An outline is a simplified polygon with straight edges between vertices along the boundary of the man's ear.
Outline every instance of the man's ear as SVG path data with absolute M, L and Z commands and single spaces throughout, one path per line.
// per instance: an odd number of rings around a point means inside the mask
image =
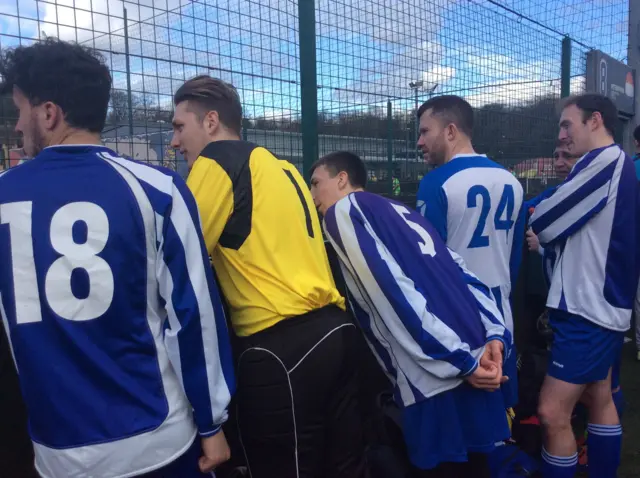
M 450 141 L 454 141 L 457 138 L 458 134 L 458 130 L 455 124 L 450 122 L 447 126 L 445 131 L 447 139 Z
M 214 110 L 210 110 L 205 116 L 203 121 L 203 125 L 205 129 L 209 135 L 213 135 L 217 131 L 220 126 L 219 113 Z
M 591 120 L 591 131 L 593 131 L 599 126 L 603 127 L 604 129 L 604 124 L 602 116 L 600 112 L 596 111 L 592 113 L 592 114 L 588 121 Z
M 51 102 L 46 102 L 41 105 L 41 113 L 44 124 L 45 129 L 48 131 L 54 130 L 60 123 L 64 121 L 64 113 L 60 107 Z
M 337 175 L 338 181 L 338 185 L 340 189 L 343 189 L 349 185 L 349 179 L 348 174 L 344 171 L 340 171 Z

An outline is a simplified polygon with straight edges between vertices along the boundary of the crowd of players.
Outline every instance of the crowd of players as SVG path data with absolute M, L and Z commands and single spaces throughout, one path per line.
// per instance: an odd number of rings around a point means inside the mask
M 570 417 L 579 400 L 588 408 L 589 477 L 616 477 L 622 429 L 612 394 L 612 377 L 630 321 L 638 282 L 638 183 L 632 161 L 612 139 L 617 110 L 610 100 L 594 93 L 571 98 L 562 105 L 558 150 L 566 180 L 534 201 L 526 203 L 521 185 L 509 171 L 473 149 L 473 110 L 467 102 L 456 96 L 436 96 L 419 107 L 419 147 L 435 169 L 422 179 L 414 209 L 366 191 L 367 171 L 359 156 L 340 150 L 314 163 L 309 189 L 295 167 L 259 146 L 241 140 L 242 105 L 234 86 L 206 75 L 187 80 L 175 93 L 172 146 L 182 151 L 191 171 L 186 182 L 172 171 L 126 159 L 100 144 L 113 80 L 99 55 L 76 44 L 51 39 L 2 52 L 0 63 L 3 91 L 11 93 L 20 115 L 16 127 L 32 160 L 0 174 L 0 309 L 27 409 L 37 471 L 42 478 L 109 477 L 186 478 L 209 475 L 231 457 L 225 433 L 237 436 L 242 461 L 251 478 L 330 477 L 357 478 L 371 476 L 359 411 L 357 342 L 362 334 L 392 384 L 413 477 L 491 477 L 487 456 L 511 435 L 507 410 L 518 404 L 514 322 L 510 303 L 525 236 L 530 249 L 542 253 L 549 285 L 548 308 L 554 337 L 549 368 L 540 395 L 539 416 L 545 432 L 542 477 L 573 477 L 578 460 Z M 328 260 L 325 235 L 338 258 L 347 293 L 339 293 Z M 234 430 L 224 424 L 232 413 Z

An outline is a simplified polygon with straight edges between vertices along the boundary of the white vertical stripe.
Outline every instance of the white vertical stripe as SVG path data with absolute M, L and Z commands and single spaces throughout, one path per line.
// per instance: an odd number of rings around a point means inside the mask
M 202 343 L 207 371 L 210 402 L 214 423 L 220 423 L 226 419 L 226 406 L 231 398 L 229 389 L 226 383 L 218 350 L 218 342 L 215 315 L 208 283 L 206 277 L 205 266 L 197 230 L 198 224 L 194 224 L 189 210 L 183 197 L 174 187 L 172 178 L 153 168 L 120 158 L 110 156 L 110 159 L 126 167 L 139 179 L 174 198 L 171 219 L 179 237 L 182 241 L 185 254 L 187 271 L 192 284 L 200 315 L 202 334 Z
M 163 326 L 165 314 L 161 307 L 158 299 L 159 293 L 158 280 L 156 276 L 156 269 L 159 264 L 159 259 L 156 247 L 156 215 L 150 201 L 135 176 L 125 167 L 105 157 L 107 163 L 124 179 L 134 196 L 138 205 L 144 225 L 147 271 L 146 270 L 147 285 L 146 312 L 148 325 L 154 340 L 157 355 L 165 392 L 169 406 L 169 418 L 178 408 L 188 406 L 182 387 L 179 387 L 182 377 L 171 368 L 168 352 L 163 341 L 164 333 Z
M 365 312 L 369 317 L 371 331 L 380 346 L 388 352 L 390 362 L 396 375 L 391 376 L 391 371 L 387 369 L 385 363 L 379 355 L 374 347 L 370 346 L 370 348 L 382 368 L 396 384 L 402 400 L 406 404 L 410 404 L 415 402 L 415 398 L 412 391 L 406 376 L 401 369 L 391 343 L 392 337 L 387 338 L 390 334 L 388 329 L 380 317 L 370 297 L 356 275 L 352 270 L 347 264 L 348 260 L 340 250 L 337 254 L 342 258 L 341 263 L 344 279 L 350 293 L 353 298 Z M 387 337 L 383 333 L 382 328 L 387 332 Z M 334 244 L 334 249 L 338 250 L 338 246 Z
M 167 317 L 170 325 L 170 329 L 165 331 L 165 337 L 164 341 L 169 359 L 173 365 L 182 389 L 184 390 L 183 374 L 179 346 L 177 339 L 178 334 L 182 328 L 173 305 L 172 293 L 164 293 L 161 291 L 172 291 L 174 286 L 173 280 L 169 270 L 165 265 L 164 259 L 163 248 L 164 243 L 163 230 L 164 218 L 160 215 L 156 213 L 156 234 L 160 243 L 158 254 L 155 274 L 160 285 L 161 294 L 165 302 L 165 308 L 167 312 Z

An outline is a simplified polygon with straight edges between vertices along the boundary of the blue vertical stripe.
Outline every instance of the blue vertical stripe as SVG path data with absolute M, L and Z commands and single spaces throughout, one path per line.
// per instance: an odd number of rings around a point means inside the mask
M 355 230 L 357 242 L 367 262 L 368 268 L 405 327 L 415 341 L 426 355 L 436 360 L 445 361 L 462 371 L 467 372 L 470 364 L 476 362 L 469 352 L 459 349 L 451 351 L 446 348 L 427 331 L 422 326 L 422 318 L 417 316 L 411 304 L 407 302 L 403 292 L 384 260 L 379 254 L 375 240 L 366 230 L 363 225 L 364 219 L 360 213 L 355 207 L 351 207 L 350 216 Z

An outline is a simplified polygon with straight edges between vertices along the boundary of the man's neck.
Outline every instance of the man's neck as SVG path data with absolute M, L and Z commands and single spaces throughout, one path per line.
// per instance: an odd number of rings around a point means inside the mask
M 598 135 L 593 137 L 590 150 L 592 151 L 598 149 L 607 147 L 615 143 L 614 138 L 607 134 L 603 135 Z
M 474 149 L 470 142 L 459 143 L 454 145 L 449 153 L 449 154 L 445 162 L 446 164 L 458 155 L 473 155 L 477 154 Z
M 101 145 L 100 134 L 87 131 L 77 130 L 67 130 L 53 136 L 48 146 L 61 145 L 86 145 Z
M 240 137 L 236 134 L 223 130 L 212 136 L 211 137 L 211 142 L 220 141 L 239 141 Z

